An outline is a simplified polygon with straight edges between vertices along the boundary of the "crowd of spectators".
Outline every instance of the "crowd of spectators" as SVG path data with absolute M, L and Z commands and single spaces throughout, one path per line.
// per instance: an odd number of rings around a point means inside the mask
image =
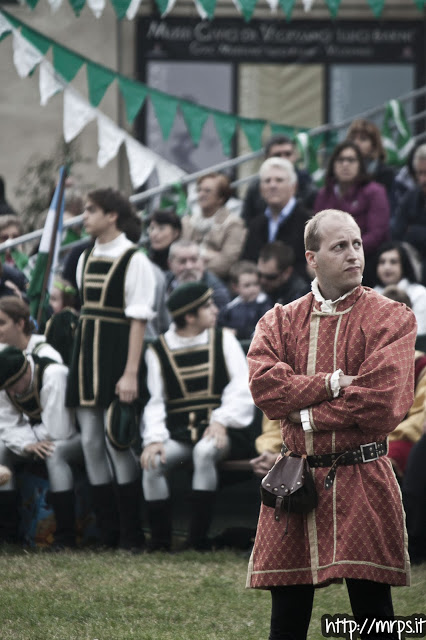
M 150 446 L 149 452 L 142 453 L 145 499 L 152 503 L 149 516 L 154 548 L 170 548 L 170 531 L 158 526 L 161 519 L 169 522 L 169 495 L 162 475 L 167 469 L 165 450 L 175 465 L 180 456 L 192 457 L 195 470 L 194 509 L 212 511 L 212 497 L 218 486 L 214 470 L 224 457 L 251 457 L 253 473 L 263 476 L 280 450 L 279 422 L 264 421 L 261 437 L 248 448 L 224 439 L 217 422 L 229 430 L 247 430 L 254 405 L 235 381 L 239 367 L 241 384 L 246 374 L 238 340 L 248 344 L 259 319 L 276 303 L 285 305 L 310 292 L 312 276 L 306 264 L 303 238 L 306 221 L 321 209 L 341 209 L 353 215 L 361 230 L 366 262 L 363 284 L 412 306 L 420 337 L 426 333 L 426 143 L 413 149 L 406 166 L 399 170 L 388 166 L 379 130 L 373 122 L 356 119 L 349 128 L 346 138 L 331 151 L 322 186 L 316 185 L 307 171 L 298 167 L 296 146 L 287 136 L 274 136 L 265 144 L 265 157 L 258 174 L 249 184 L 239 212 L 226 204 L 233 194 L 228 176 L 214 172 L 197 179 L 197 206 L 180 218 L 172 207 L 156 209 L 144 222 L 145 240 L 138 252 L 145 257 L 141 269 L 149 269 L 149 277 L 137 286 L 151 286 L 140 305 L 150 305 L 150 312 L 140 316 L 128 291 L 128 267 L 123 267 L 122 281 L 114 274 L 120 251 L 112 245 L 121 241 L 124 252 L 141 237 L 141 222 L 136 216 L 117 217 L 108 228 L 85 225 L 87 240 L 67 254 L 50 288 L 50 317 L 41 336 L 29 318 L 27 292 L 32 264 L 23 247 L 2 250 L 0 259 L 0 304 L 0 343 L 17 351 L 7 356 L 0 394 L 0 541 L 16 541 L 16 490 L 13 471 L 34 455 L 49 465 L 59 545 L 70 546 L 69 521 L 62 515 L 73 484 L 56 472 L 58 464 L 67 465 L 77 459 L 88 464 L 89 454 L 72 409 L 65 419 L 73 421 L 73 428 L 60 433 L 49 429 L 49 410 L 42 406 L 42 388 L 53 375 L 48 363 L 62 363 L 61 375 L 55 369 L 57 382 L 72 363 L 76 332 L 88 323 L 95 307 L 113 313 L 107 288 L 95 302 L 96 279 L 105 277 L 106 261 L 112 261 L 111 278 L 115 276 L 124 317 L 144 322 L 145 343 L 153 346 L 141 360 L 141 373 L 151 372 L 147 384 L 140 379 L 138 411 L 142 417 L 140 447 Z M 416 377 L 415 426 L 411 414 L 391 438 L 391 459 L 403 487 L 407 477 L 408 531 L 415 541 L 415 558 L 426 559 L 426 527 L 411 495 L 414 490 L 426 498 L 426 480 L 419 471 L 420 447 L 424 447 L 426 386 L 423 382 L 426 358 L 422 351 L 416 352 Z M 68 217 L 86 211 L 87 220 L 98 206 L 109 225 L 112 209 L 107 206 L 113 190 L 104 190 L 102 207 L 93 195 L 84 199 L 74 190 L 68 190 Z M 21 220 L 4 199 L 4 182 L 0 178 L 0 243 L 19 237 L 23 231 Z M 15 366 L 28 367 L 32 370 L 31 385 L 39 385 L 31 411 L 11 389 Z M 202 433 L 192 440 L 174 433 L 174 402 L 187 402 L 187 397 L 203 406 L 203 416 L 185 404 L 188 434 Z M 208 482 L 200 471 L 200 443 L 207 433 L 222 453 L 208 449 Z M 101 343 L 95 320 L 89 339 L 92 359 L 109 346 Z M 204 518 L 206 524 L 197 540 L 193 524 L 189 537 L 195 548 L 205 548 L 209 518 Z M 94 455 L 90 471 L 93 494 L 100 496 L 98 476 L 93 471 Z M 234 416 L 229 394 L 240 400 L 240 423 Z M 213 370 L 207 391 L 195 381 Z M 177 441 L 176 447 L 151 447 L 160 432 L 161 443 Z M 112 243 L 104 258 L 98 249 L 104 237 Z M 13 431 L 21 429 L 22 443 L 13 449 L 8 443 L 17 441 Z M 100 275 L 86 279 L 86 262 Z M 224 369 L 228 375 L 218 384 L 214 372 Z M 76 380 L 85 385 L 81 358 Z M 42 440 L 33 434 L 46 419 Z M 137 546 L 135 536 L 127 535 L 127 548 Z M 108 499 L 105 494 L 97 506 L 97 516 Z M 77 239 L 81 231 L 75 230 L 64 242 Z M 172 403 L 168 394 L 172 388 L 176 396 Z M 187 381 L 185 367 L 193 370 Z M 119 543 L 119 534 L 108 542 Z M 33 379 L 40 366 L 40 380 Z M 168 387 L 173 373 L 175 386 Z M 73 447 L 62 445 L 68 439 Z M 52 451 L 58 452 L 53 463 Z

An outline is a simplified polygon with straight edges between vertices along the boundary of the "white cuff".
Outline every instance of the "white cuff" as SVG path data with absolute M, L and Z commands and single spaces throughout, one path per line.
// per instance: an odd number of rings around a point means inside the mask
M 310 409 L 306 408 L 300 411 L 300 415 L 303 429 L 305 432 L 309 431 L 313 431 L 313 430 L 311 426 L 309 415 L 309 410 Z
M 340 374 L 343 374 L 343 371 L 341 369 L 337 369 L 332 375 L 330 379 L 330 383 L 331 389 L 333 396 L 333 398 L 337 398 L 339 396 L 341 387 L 340 386 L 339 380 Z

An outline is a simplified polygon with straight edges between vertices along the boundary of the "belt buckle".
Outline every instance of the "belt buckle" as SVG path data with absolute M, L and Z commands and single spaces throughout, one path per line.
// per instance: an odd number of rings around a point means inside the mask
M 379 456 L 376 442 L 360 445 L 361 454 L 363 463 L 365 463 L 377 460 Z

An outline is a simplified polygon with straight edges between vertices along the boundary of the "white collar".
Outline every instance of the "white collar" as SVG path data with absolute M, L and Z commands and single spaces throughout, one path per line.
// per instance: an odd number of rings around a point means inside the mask
M 312 282 L 311 285 L 312 292 L 315 298 L 315 300 L 321 303 L 321 311 L 328 313 L 335 313 L 336 309 L 338 303 L 348 297 L 357 287 L 354 288 L 337 299 L 333 301 L 331 300 L 326 300 L 319 290 L 318 281 L 316 277 Z
M 120 233 L 117 237 L 113 239 L 113 240 L 106 243 L 99 243 L 97 239 L 96 239 L 95 243 L 95 247 L 100 248 L 103 250 L 101 251 L 112 249 L 120 245 L 123 241 L 123 239 L 126 239 L 126 235 L 124 233 Z

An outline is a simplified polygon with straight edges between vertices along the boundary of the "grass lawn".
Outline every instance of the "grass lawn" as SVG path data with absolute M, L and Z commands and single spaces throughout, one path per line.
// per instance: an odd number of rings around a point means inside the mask
M 248 557 L 229 551 L 201 554 L 186 552 L 174 555 L 157 554 L 133 556 L 124 552 L 97 553 L 86 550 L 59 554 L 28 552 L 7 548 L 0 551 L 0 640 L 266 640 L 268 636 L 270 601 L 269 592 L 244 589 Z M 393 589 L 396 615 L 404 615 L 426 612 L 426 565 L 412 568 L 412 587 Z M 350 613 L 345 585 L 333 585 L 316 593 L 309 640 L 322 639 L 320 618 L 324 613 Z

